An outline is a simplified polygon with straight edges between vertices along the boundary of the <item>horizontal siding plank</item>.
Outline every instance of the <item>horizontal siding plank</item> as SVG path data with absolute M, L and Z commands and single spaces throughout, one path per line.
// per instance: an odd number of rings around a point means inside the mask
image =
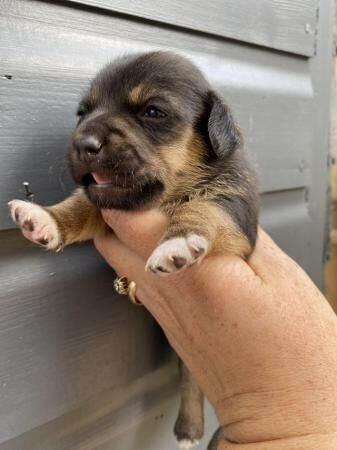
M 177 446 L 172 430 L 179 404 L 177 362 L 173 361 L 159 369 L 115 390 L 109 390 L 82 403 L 80 407 L 21 435 L 1 444 L 1 450 L 16 450 L 20 449 L 45 450 L 109 450 L 114 449 L 135 450 L 135 434 L 137 438 L 137 449 L 156 450 L 171 450 Z M 202 449 L 206 447 L 218 425 L 212 408 L 206 403 L 206 433 L 201 442 Z
M 159 0 L 154 4 L 152 0 L 137 0 L 130 2 L 119 0 L 68 0 L 69 3 L 88 5 L 116 12 L 152 20 L 162 23 L 232 39 L 307 56 L 313 56 L 315 49 L 315 35 L 317 15 L 318 0 L 260 0 L 256 2 L 244 0 L 208 0 L 206 5 L 203 1 L 189 0 Z
M 39 426 L 81 406 L 83 402 L 93 399 L 106 391 L 113 391 L 158 368 L 166 362 L 168 354 L 162 333 L 145 309 L 135 307 L 124 297 L 118 297 L 113 289 L 114 273 L 103 261 L 91 245 L 72 246 L 63 253 L 55 254 L 45 252 L 23 239 L 18 231 L 5 231 L 0 233 L 0 289 L 0 443 Z
M 157 430 L 155 434 L 164 437 L 168 447 L 160 446 L 161 450 L 168 450 L 174 448 L 174 437 L 172 431 L 172 426 L 178 406 L 177 380 L 177 363 L 171 363 L 136 380 L 135 382 L 123 385 L 117 390 L 108 390 L 82 403 L 80 407 L 9 440 L 1 444 L 1 450 L 14 450 L 23 449 L 46 450 L 92 450 L 106 448 L 117 448 L 125 450 L 132 449 L 132 445 L 122 445 L 123 435 L 134 437 L 132 427 L 136 429 L 140 426 Z M 139 449 L 158 450 L 156 439 L 146 439 L 146 434 L 147 433 L 137 433 L 137 443 Z M 111 441 L 117 441 L 120 445 L 113 446 Z
M 261 210 L 260 223 L 270 234 L 277 243 L 287 254 L 295 259 L 311 276 L 315 276 L 314 265 L 314 258 L 310 257 L 313 238 L 310 232 L 311 223 L 311 219 L 308 207 L 307 189 L 300 189 L 288 190 L 264 194 L 261 198 Z

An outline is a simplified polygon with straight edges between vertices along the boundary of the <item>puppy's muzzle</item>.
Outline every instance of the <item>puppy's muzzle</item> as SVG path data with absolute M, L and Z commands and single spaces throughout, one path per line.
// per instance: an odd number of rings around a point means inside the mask
M 130 186 L 145 182 L 141 179 L 146 175 L 146 163 L 135 146 L 128 142 L 126 138 L 121 139 L 116 137 L 113 132 L 102 134 L 100 129 L 96 130 L 91 129 L 87 130 L 84 129 L 73 136 L 72 149 L 70 154 L 71 170 L 74 178 L 77 183 L 87 185 L 94 183 L 100 185 L 105 185 L 112 184 L 125 187 L 130 184 Z
M 130 143 L 126 138 L 121 139 L 115 136 L 114 133 L 101 133 L 90 130 L 84 130 L 79 133 L 77 132 L 73 137 L 72 144 L 72 148 L 70 152 L 70 157 L 74 171 L 76 175 L 98 170 L 108 170 L 115 174 L 129 172 L 136 174 L 141 171 L 146 163 L 135 146 Z

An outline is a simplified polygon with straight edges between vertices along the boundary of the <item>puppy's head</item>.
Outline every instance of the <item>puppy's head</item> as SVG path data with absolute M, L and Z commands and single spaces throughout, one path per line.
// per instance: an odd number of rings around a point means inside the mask
M 135 209 L 165 198 L 184 177 L 191 182 L 191 177 L 186 176 L 192 171 L 196 174 L 203 167 L 212 166 L 213 162 L 221 160 L 225 161 L 241 143 L 241 136 L 226 105 L 213 93 L 200 71 L 187 59 L 169 52 L 153 52 L 139 55 L 124 57 L 106 66 L 94 79 L 88 93 L 81 102 L 78 110 L 79 122 L 73 134 L 70 152 L 70 168 L 75 181 L 84 186 L 90 199 L 100 208 Z

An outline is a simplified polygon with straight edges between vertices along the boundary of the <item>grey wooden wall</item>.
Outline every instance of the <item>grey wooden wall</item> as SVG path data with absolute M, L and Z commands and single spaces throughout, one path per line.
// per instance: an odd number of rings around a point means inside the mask
M 62 199 L 72 188 L 63 157 L 73 125 L 77 100 L 89 79 L 101 65 L 121 53 L 158 48 L 170 48 L 187 55 L 199 65 L 232 106 L 245 132 L 247 147 L 258 168 L 262 198 L 262 222 L 273 236 L 309 273 L 321 285 L 325 226 L 330 83 L 332 2 L 313 0 L 208 0 L 206 4 L 200 0 L 134 0 L 70 0 L 66 1 L 0 0 L 0 7 L 0 269 L 0 450 L 115 450 L 171 450 L 174 446 L 171 430 L 177 405 L 177 376 L 174 362 L 160 330 L 145 312 L 116 297 L 112 288 L 113 274 L 89 244 L 73 247 L 61 254 L 47 254 L 24 241 L 9 220 L 6 204 L 13 197 L 23 197 L 22 181 L 29 180 L 38 202 L 47 204 Z M 208 438 L 215 428 L 215 418 L 208 408 Z

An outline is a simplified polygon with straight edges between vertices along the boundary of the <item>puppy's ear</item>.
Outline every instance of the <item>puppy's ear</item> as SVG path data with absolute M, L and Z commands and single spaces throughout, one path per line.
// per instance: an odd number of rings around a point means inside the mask
M 218 158 L 225 158 L 232 153 L 243 144 L 243 139 L 240 130 L 235 122 L 228 106 L 211 90 L 208 94 L 207 104 L 208 108 L 208 137 L 214 152 Z

